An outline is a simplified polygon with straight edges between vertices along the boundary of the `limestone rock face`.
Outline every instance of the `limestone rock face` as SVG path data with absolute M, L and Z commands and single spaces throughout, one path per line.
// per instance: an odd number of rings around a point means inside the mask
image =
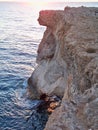
M 61 106 L 54 111 L 49 118 L 48 122 L 47 122 L 45 130 L 98 130 L 98 73 L 98 8 L 90 8 L 84 7 L 74 8 L 66 7 L 64 10 L 60 11 L 49 10 L 41 11 L 39 15 L 39 20 L 38 18 L 39 24 L 47 27 L 42 40 L 39 46 L 38 51 L 37 61 L 39 65 L 32 74 L 31 79 L 32 83 L 31 88 L 35 88 L 39 95 L 45 93 L 48 95 L 54 95 L 54 94 L 58 96 L 63 97 L 62 101 Z
M 49 118 L 48 122 L 47 122 L 45 130 L 97 130 L 98 128 L 98 95 L 98 85 L 96 84 L 89 89 L 84 92 L 86 93 L 80 94 L 76 94 L 72 95 L 71 90 L 72 84 L 72 80 L 70 80 L 70 76 L 69 75 L 68 84 L 68 88 L 64 95 L 61 106 L 54 111 Z

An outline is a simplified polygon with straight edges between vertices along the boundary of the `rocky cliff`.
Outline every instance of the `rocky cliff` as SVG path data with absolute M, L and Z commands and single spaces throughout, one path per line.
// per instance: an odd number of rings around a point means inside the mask
M 54 112 L 50 116 L 45 128 L 45 130 L 98 130 L 98 8 L 89 8 L 83 7 L 75 8 L 65 7 L 65 10 L 56 10 L 58 11 L 50 10 L 40 11 L 38 20 L 39 24 L 47 27 L 40 44 L 38 50 L 38 54 L 37 59 L 38 67 L 34 71 L 28 82 L 33 94 L 30 95 L 36 96 L 35 95 L 39 96 L 43 94 L 50 95 L 56 95 L 62 98 L 62 102 L 60 107 L 56 108 Z

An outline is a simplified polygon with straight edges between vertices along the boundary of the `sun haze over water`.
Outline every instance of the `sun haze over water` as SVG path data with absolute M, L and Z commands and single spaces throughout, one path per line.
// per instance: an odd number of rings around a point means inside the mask
M 36 2 L 34 1 L 39 2 L 96 2 L 94 1 L 98 2 L 98 0 L 21 0 L 21 1 L 19 0 L 0 0 L 1 1 L 16 1 L 23 2 L 23 1 L 30 2 Z
M 35 9 L 41 10 L 42 9 L 52 9 L 50 8 L 54 9 L 53 8 L 55 3 L 60 3 L 58 4 L 63 3 L 65 3 L 61 6 L 63 7 L 68 6 L 78 6 L 76 5 L 82 6 L 80 5 L 87 6 L 85 5 L 89 6 L 87 5 L 92 6 L 93 6 L 93 3 L 92 5 L 91 3 L 97 2 L 96 3 L 95 5 L 94 3 L 94 7 L 95 6 L 98 7 L 98 0 L 20 0 L 22 1 L 18 0 L 0 0 L 0 2 L 13 2 L 17 3 L 15 2 L 24 3 L 24 5 L 30 5 Z M 55 6 L 56 7 L 58 7 L 56 9 L 60 9 L 58 8 L 59 6 L 55 5 Z M 51 8 L 50 7 L 50 3 L 52 3 L 51 6 Z M 82 4 L 84 3 L 83 2 L 86 3 L 88 4 Z M 78 3 L 80 4 L 75 4 Z M 90 3 L 90 4 L 89 4 L 87 3 Z M 52 5 L 53 3 L 53 7 Z M 71 3 L 73 4 L 70 4 Z

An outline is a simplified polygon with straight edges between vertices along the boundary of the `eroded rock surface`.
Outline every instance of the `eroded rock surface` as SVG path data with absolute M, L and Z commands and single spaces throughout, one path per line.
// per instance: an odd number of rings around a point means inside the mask
M 61 106 L 54 111 L 49 118 L 48 122 L 47 122 L 45 130 L 98 130 L 98 73 L 98 8 L 88 8 L 84 7 L 74 8 L 66 7 L 64 10 L 60 11 L 49 10 L 41 11 L 39 15 L 39 19 L 38 20 L 40 24 L 47 27 L 42 40 L 39 46 L 38 51 L 37 61 L 39 65 L 32 74 L 31 79 L 32 83 L 31 88 L 36 90 L 39 95 L 43 94 L 52 95 L 56 95 L 64 98 L 62 100 Z

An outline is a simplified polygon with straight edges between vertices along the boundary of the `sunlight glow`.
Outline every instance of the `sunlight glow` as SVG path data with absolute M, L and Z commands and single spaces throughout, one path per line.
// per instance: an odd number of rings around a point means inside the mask
M 43 6 L 44 6 L 46 0 L 41 0 L 43 1 L 39 0 L 30 0 L 29 3 L 38 8 L 38 7 Z

